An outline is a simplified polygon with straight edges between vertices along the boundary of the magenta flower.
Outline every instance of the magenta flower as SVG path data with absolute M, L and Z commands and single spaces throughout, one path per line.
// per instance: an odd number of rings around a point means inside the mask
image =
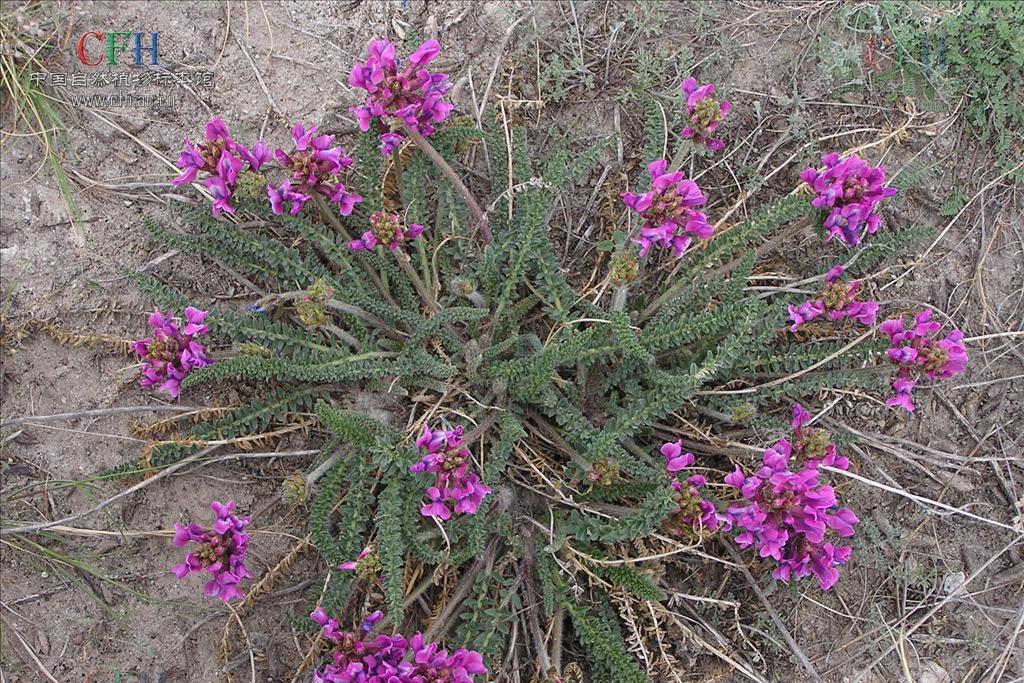
M 426 424 L 415 445 L 425 453 L 421 460 L 410 467 L 412 473 L 430 472 L 436 475 L 434 483 L 426 489 L 426 495 L 430 502 L 421 506 L 421 515 L 447 520 L 454 514 L 475 514 L 483 500 L 492 490 L 482 482 L 478 474 L 470 469 L 471 453 L 463 444 L 462 437 L 463 431 L 461 425 L 450 431 L 432 430 Z
M 790 304 L 788 307 L 789 314 L 793 324 L 790 328 L 790 332 L 796 332 L 801 326 L 823 314 L 825 310 L 823 302 L 819 299 L 814 300 L 807 300 L 795 306 Z
M 290 180 L 286 179 L 276 188 L 271 185 L 267 185 L 267 194 L 270 201 L 272 210 L 275 215 L 281 215 L 283 211 L 283 205 L 286 201 L 291 203 L 290 214 L 295 215 L 301 212 L 304 204 L 312 199 L 311 195 L 293 190 L 291 184 Z
M 832 153 L 821 157 L 825 168 L 821 171 L 811 166 L 801 173 L 801 179 L 811 187 L 816 194 L 811 204 L 820 209 L 828 210 L 829 214 L 824 223 L 830 240 L 837 236 L 850 246 L 861 242 L 865 234 L 874 234 L 882 226 L 882 219 L 875 211 L 880 201 L 896 194 L 896 189 L 885 185 L 885 171 L 883 166 L 870 167 L 865 161 L 854 155 L 840 161 L 838 154 Z
M 258 141 L 250 150 L 243 147 L 239 146 L 239 151 L 241 155 L 248 163 L 253 171 L 259 171 L 261 167 L 272 159 L 273 155 L 268 145 L 262 141 Z
M 692 465 L 695 460 L 693 453 L 683 452 L 681 442 L 664 443 L 659 450 L 666 459 L 666 469 L 671 479 L 671 485 L 675 493 L 676 509 L 668 519 L 663 523 L 663 527 L 671 534 L 678 537 L 715 531 L 720 525 L 727 529 L 730 524 L 729 518 L 718 513 L 713 502 L 703 497 L 702 490 L 706 484 L 705 476 L 694 474 L 687 478 L 685 484 L 677 479 L 676 474 Z
M 202 322 L 209 313 L 192 307 L 184 309 L 185 323 L 183 329 L 170 313 L 153 312 L 149 317 L 149 324 L 153 331 L 153 336 L 134 341 L 133 349 L 143 361 L 141 383 L 144 388 L 154 386 L 176 398 L 180 392 L 180 383 L 191 370 L 211 365 L 214 361 L 206 355 L 204 347 L 194 339 L 207 333 L 208 329 Z
M 368 92 L 364 104 L 351 109 L 362 131 L 369 131 L 371 119 L 382 119 L 380 139 L 382 144 L 382 155 L 387 155 L 404 140 L 396 123 L 404 122 L 424 136 L 434 133 L 434 125 L 443 121 L 454 107 L 444 99 L 450 88 L 447 74 L 431 74 L 425 67 L 439 55 L 441 45 L 435 40 L 429 40 L 421 44 L 409 57 L 404 67 L 396 58 L 396 49 L 394 44 L 382 39 L 369 42 L 367 60 L 363 63 L 355 62 L 348 77 L 350 85 Z
M 687 139 L 693 139 L 696 143 L 706 145 L 709 150 L 716 151 L 724 147 L 723 139 L 710 137 L 718 128 L 722 119 L 729 113 L 731 106 L 727 100 L 718 101 L 712 96 L 716 87 L 710 83 L 700 86 L 694 77 L 689 77 L 681 85 L 681 91 L 687 97 L 686 106 L 688 114 L 689 125 L 683 129 L 682 136 Z
M 236 210 L 230 203 L 238 176 L 247 163 L 252 171 L 257 171 L 269 157 L 269 151 L 264 142 L 257 142 L 251 150 L 236 141 L 230 135 L 227 126 L 221 118 L 214 118 L 206 125 L 204 141 L 194 145 L 186 138 L 176 166 L 183 172 L 171 181 L 175 186 L 195 181 L 200 173 L 209 174 L 202 182 L 212 193 L 214 200 L 212 212 L 215 217 L 223 211 L 232 213 Z
M 243 594 L 238 590 L 237 585 L 242 579 L 251 577 L 244 564 L 249 537 L 244 531 L 251 520 L 247 517 L 238 517 L 231 513 L 235 506 L 234 500 L 224 504 L 214 501 L 209 505 L 217 518 L 211 530 L 190 522 L 187 526 L 175 524 L 174 546 L 183 547 L 192 541 L 200 547 L 186 555 L 184 562 L 173 567 L 172 571 L 180 579 L 191 573 L 205 571 L 213 575 L 205 587 L 205 594 L 210 597 L 217 597 L 227 603 L 233 598 L 242 598 Z
M 861 283 L 857 280 L 846 283 L 839 281 L 845 269 L 840 265 L 835 265 L 826 276 L 826 286 L 819 298 L 805 301 L 797 306 L 790 305 L 788 308 L 790 317 L 793 323 L 789 330 L 794 333 L 806 322 L 826 313 L 831 320 L 837 321 L 847 317 L 867 326 L 874 325 L 878 309 L 878 303 L 874 301 L 857 301 L 857 296 L 861 288 Z
M 212 215 L 216 217 L 222 212 L 235 213 L 235 208 L 230 203 L 233 193 L 233 186 L 229 184 L 220 176 L 212 176 L 203 180 L 202 184 L 210 190 L 213 201 L 211 207 Z
M 417 224 L 404 225 L 397 214 L 388 214 L 382 211 L 377 211 L 370 218 L 371 230 L 364 232 L 360 238 L 350 242 L 349 246 L 352 251 L 372 250 L 381 244 L 393 251 L 402 245 L 418 237 L 424 231 L 424 226 Z
M 341 215 L 349 215 L 356 204 L 363 200 L 360 195 L 349 192 L 340 177 L 353 162 L 341 146 L 332 146 L 334 135 L 317 135 L 318 130 L 315 124 L 307 129 L 300 123 L 296 123 L 292 131 L 294 149 L 289 153 L 277 148 L 273 154 L 278 162 L 291 173 L 276 189 L 268 183 L 267 192 L 274 214 L 281 215 L 284 201 L 291 203 L 290 214 L 295 215 L 301 211 L 305 202 L 310 201 L 315 194 L 320 194 L 338 206 Z
M 338 621 L 328 616 L 322 608 L 317 608 L 309 617 L 321 627 L 321 635 L 334 646 L 328 663 L 313 672 L 313 683 L 474 683 L 476 677 L 488 673 L 478 652 L 462 648 L 450 654 L 436 643 L 428 642 L 418 633 L 410 639 L 397 635 L 371 635 L 384 616 L 380 611 L 374 612 L 363 621 L 358 632 L 342 631 Z
M 631 240 L 635 243 L 641 245 L 640 256 L 645 256 L 653 246 L 672 249 L 676 258 L 680 258 L 690 245 L 694 236 L 706 240 L 711 237 L 713 230 L 704 213 L 693 208 L 705 204 L 707 200 L 694 180 L 685 180 L 683 171 L 667 172 L 668 161 L 661 159 L 648 164 L 648 170 L 652 179 L 652 190 L 642 194 L 626 193 L 621 194 L 623 203 L 640 214 L 643 220 L 638 237 Z
M 344 571 L 355 571 L 359 567 L 359 563 L 372 555 L 374 551 L 373 545 L 365 547 L 360 553 L 357 560 L 343 562 L 339 564 L 338 568 Z
M 725 478 L 725 483 L 739 490 L 742 500 L 729 507 L 727 512 L 732 524 L 741 530 L 733 539 L 742 548 L 755 547 L 762 558 L 773 558 L 778 564 L 772 576 L 787 583 L 792 577 L 801 578 L 812 574 L 816 576 L 822 590 L 828 590 L 838 579 L 839 573 L 836 567 L 848 561 L 851 551 L 850 547 L 834 545 L 828 538 L 832 533 L 843 539 L 852 536 L 859 519 L 850 509 L 838 507 L 833 488 L 819 483 L 818 465 L 807 461 L 797 473 L 788 469 L 793 446 L 783 438 L 764 452 L 762 467 L 752 476 L 747 477 L 739 467 Z
M 360 578 L 375 579 L 382 582 L 383 578 L 381 575 L 382 565 L 379 557 L 376 552 L 375 546 L 371 544 L 362 550 L 356 560 L 343 562 L 339 564 L 338 568 L 343 571 L 354 571 Z
M 882 333 L 890 337 L 890 346 L 887 350 L 888 357 L 899 369 L 892 383 L 894 395 L 885 401 L 888 407 L 901 407 L 912 413 L 915 409 L 911 393 L 921 376 L 932 378 L 948 378 L 963 371 L 967 360 L 962 331 L 955 329 L 939 340 L 937 334 L 942 327 L 939 323 L 931 320 L 931 310 L 923 310 L 916 314 L 913 325 L 906 328 L 903 318 L 887 319 L 879 328 Z

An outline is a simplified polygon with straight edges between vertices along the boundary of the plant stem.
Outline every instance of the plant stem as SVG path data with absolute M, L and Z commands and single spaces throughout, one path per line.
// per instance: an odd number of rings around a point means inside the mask
M 430 143 L 427 139 L 416 130 L 403 122 L 403 132 L 412 139 L 419 149 L 424 152 L 453 185 L 465 202 L 480 232 L 483 243 L 488 244 L 492 242 L 492 235 L 480 205 L 455 171 Z
M 437 314 L 441 310 L 439 305 L 433 296 L 432 292 L 428 291 L 423 281 L 419 276 L 411 265 L 410 258 L 400 246 L 395 252 L 398 263 L 400 267 L 412 283 L 420 297 L 432 313 Z
M 366 261 L 361 253 L 356 252 L 355 255 L 361 266 L 371 279 L 388 302 L 393 306 L 398 307 L 389 290 L 380 276 Z M 321 215 L 325 216 L 333 228 L 337 231 L 345 238 L 346 242 L 352 239 L 350 235 L 321 196 L 315 196 L 315 200 L 320 211 Z
M 402 181 L 401 153 L 398 150 L 397 146 L 391 152 L 391 166 L 393 170 L 395 184 L 398 188 L 398 198 L 404 211 L 402 212 L 408 212 L 409 206 L 406 201 L 406 186 Z M 430 264 L 427 258 L 427 251 L 423 244 L 424 240 L 416 240 L 416 250 L 420 257 L 420 269 L 423 273 L 423 283 L 428 291 L 433 292 L 433 286 L 430 279 Z M 409 216 L 404 214 L 402 222 L 409 221 Z
M 551 649 L 551 664 L 557 675 L 562 671 L 561 663 L 564 617 L 564 606 L 561 602 L 557 602 L 553 616 L 552 634 L 551 637 L 552 644 Z
M 680 279 L 660 296 L 639 315 L 638 322 L 644 321 L 653 315 L 666 303 L 678 296 L 681 291 L 692 283 L 688 280 Z M 785 230 L 756 248 L 757 257 L 758 259 L 785 239 L 793 235 L 798 235 L 812 225 L 813 218 L 809 216 L 796 223 L 791 230 Z M 706 280 L 713 277 L 720 277 L 730 274 L 739 264 L 744 257 L 737 257 L 728 263 L 706 273 L 702 279 Z
M 165 405 L 151 405 L 147 406 L 135 406 L 117 407 L 88 410 L 48 415 L 32 416 L 26 416 L 12 419 L 0 423 L 0 428 L 6 428 L 29 422 L 45 422 L 78 419 L 88 417 L 97 417 L 148 411 L 161 412 L 185 413 L 202 409 L 189 406 Z
M 524 555 L 522 560 L 525 590 L 526 594 L 524 602 L 527 610 L 527 619 L 532 636 L 541 674 L 558 676 L 560 672 L 557 666 L 553 662 L 553 658 L 549 657 L 545 643 L 544 632 L 541 628 L 539 614 L 540 600 L 537 599 L 534 583 L 536 579 L 536 550 L 532 532 L 527 532 L 523 537 Z
M 434 316 L 441 312 L 441 308 L 434 297 L 432 292 L 427 289 L 415 270 L 411 265 L 409 256 L 400 247 L 396 249 L 396 259 L 404 272 L 412 283 L 416 291 Z M 465 337 L 452 325 L 448 323 L 443 325 L 446 330 L 458 339 L 465 341 Z
M 446 631 L 461 602 L 467 597 L 474 584 L 476 577 L 493 559 L 498 548 L 499 538 L 492 539 L 484 553 L 462 576 L 460 583 L 450 597 L 444 608 L 423 635 L 424 641 L 430 642 L 439 639 Z
M 684 141 L 680 146 L 676 153 L 671 160 L 667 171 L 672 172 L 679 170 L 688 157 L 691 163 L 690 178 L 693 174 L 692 162 L 695 156 L 692 154 L 693 150 L 693 145 L 688 141 Z
M 616 286 L 613 297 L 611 311 L 620 311 L 624 309 L 627 300 L 629 289 L 629 284 L 624 284 Z
M 428 290 L 436 297 L 438 291 L 434 287 L 425 245 L 426 239 L 417 239 L 415 241 L 420 262 L 420 266 L 424 283 Z

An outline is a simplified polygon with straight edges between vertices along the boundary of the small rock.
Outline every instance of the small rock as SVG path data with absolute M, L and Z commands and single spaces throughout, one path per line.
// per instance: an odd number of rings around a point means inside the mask
M 942 590 L 945 595 L 952 595 L 963 590 L 966 580 L 966 574 L 963 572 L 957 571 L 959 572 L 953 572 L 945 576 L 942 581 Z
M 951 683 L 952 679 L 946 670 L 935 662 L 922 662 L 918 678 L 918 683 Z

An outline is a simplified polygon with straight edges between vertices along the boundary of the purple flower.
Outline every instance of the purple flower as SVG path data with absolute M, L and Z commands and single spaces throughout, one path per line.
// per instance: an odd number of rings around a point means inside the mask
M 722 119 L 729 113 L 731 106 L 727 100 L 718 101 L 712 96 L 716 87 L 710 83 L 700 86 L 694 77 L 689 77 L 681 85 L 681 91 L 687 97 L 686 106 L 688 114 L 689 125 L 683 129 L 682 136 L 687 139 L 693 139 L 696 143 L 706 145 L 708 149 L 715 151 L 720 150 L 725 147 L 723 140 L 719 138 L 712 138 Z
M 275 215 L 281 215 L 283 211 L 283 204 L 285 201 L 290 202 L 291 206 L 290 211 L 291 216 L 300 213 L 305 203 L 313 198 L 309 195 L 292 189 L 290 181 L 285 179 L 277 189 L 270 185 L 267 186 L 267 194 L 270 201 L 272 210 Z
M 253 171 L 259 171 L 261 167 L 272 159 L 273 155 L 268 145 L 264 141 L 259 141 L 250 149 L 238 144 L 238 150 L 242 157 L 246 160 Z
M 328 616 L 323 609 L 319 608 L 309 615 L 312 620 L 321 626 L 321 634 L 333 647 L 327 664 L 313 672 L 313 683 L 474 683 L 477 677 L 488 673 L 478 652 L 462 648 L 450 654 L 436 643 L 428 642 L 418 633 L 410 639 L 397 635 L 371 635 L 383 618 L 383 612 L 377 611 L 367 616 L 356 632 L 342 631 L 338 621 Z
M 824 223 L 830 240 L 837 236 L 851 246 L 861 242 L 865 234 L 874 234 L 882 226 L 882 219 L 875 211 L 879 202 L 895 194 L 897 189 L 885 185 L 885 171 L 883 166 L 869 167 L 867 162 L 854 155 L 840 161 L 838 154 L 832 153 L 822 157 L 824 169 L 820 171 L 812 166 L 804 170 L 800 177 L 816 193 L 811 205 L 830 212 Z
M 381 243 L 393 251 L 402 245 L 413 240 L 423 232 L 424 226 L 417 224 L 404 225 L 397 214 L 388 214 L 382 211 L 376 211 L 370 218 L 371 230 L 364 232 L 359 239 L 353 240 L 348 244 L 352 251 L 372 250 Z
M 705 240 L 711 237 L 713 230 L 704 213 L 693 208 L 704 204 L 707 200 L 696 183 L 685 179 L 683 171 L 667 172 L 668 161 L 661 159 L 648 164 L 648 170 L 652 179 L 652 189 L 646 193 L 638 194 L 626 192 L 621 195 L 623 202 L 629 207 L 640 214 L 643 220 L 638 237 L 631 240 L 641 246 L 640 256 L 645 256 L 653 246 L 672 249 L 675 257 L 680 258 L 690 245 L 694 236 Z
M 687 452 L 683 453 L 681 442 L 676 442 L 664 443 L 660 450 L 666 461 L 666 468 L 669 473 L 673 474 L 688 467 L 694 463 L 695 459 L 694 454 Z
M 823 314 L 825 311 L 823 302 L 820 300 L 808 300 L 796 306 L 790 304 L 788 307 L 789 314 L 793 324 L 790 328 L 790 332 L 795 332 L 804 324 Z
M 165 314 L 157 311 L 150 315 L 148 322 L 153 331 L 152 336 L 133 342 L 133 349 L 143 361 L 141 386 L 145 388 L 154 386 L 176 398 L 180 391 L 180 383 L 191 370 L 211 365 L 214 361 L 206 355 L 204 347 L 194 339 L 207 333 L 208 329 L 202 322 L 209 313 L 192 307 L 187 307 L 184 311 L 186 323 L 182 329 L 169 311 Z
M 174 546 L 183 547 L 190 543 L 198 543 L 198 548 L 186 555 L 184 562 L 172 568 L 173 573 L 180 579 L 191 573 L 205 571 L 212 575 L 205 587 L 205 594 L 210 597 L 217 597 L 226 602 L 244 595 L 236 588 L 240 580 L 251 577 L 244 564 L 249 537 L 244 531 L 250 521 L 248 517 L 239 517 L 231 513 L 235 506 L 234 500 L 224 504 L 214 501 L 209 504 L 216 517 L 213 527 L 208 530 L 194 523 L 183 525 L 175 524 Z
M 435 473 L 434 483 L 426 489 L 426 496 L 430 502 L 423 505 L 420 511 L 422 516 L 448 520 L 454 514 L 475 514 L 485 497 L 493 490 L 484 484 L 477 473 L 471 470 L 471 453 L 463 444 L 461 426 L 451 430 L 432 430 L 425 424 L 424 429 L 416 443 L 418 448 L 425 453 L 420 461 L 410 466 L 410 473 Z
M 861 287 L 861 282 L 857 280 L 846 283 L 839 280 L 845 271 L 841 265 L 835 265 L 826 276 L 826 285 L 818 299 L 808 300 L 796 306 L 790 305 L 788 311 L 793 324 L 790 328 L 790 332 L 795 332 L 806 322 L 826 313 L 831 320 L 837 321 L 847 317 L 867 326 L 874 325 L 878 309 L 878 303 L 874 301 L 858 301 L 857 297 Z
M 850 547 L 838 547 L 826 539 L 833 534 L 841 538 L 851 537 L 859 520 L 851 510 L 838 507 L 833 488 L 819 482 L 818 461 L 806 460 L 800 470 L 794 472 L 789 466 L 794 447 L 784 438 L 764 452 L 763 465 L 754 475 L 747 477 L 739 467 L 724 479 L 726 484 L 739 490 L 742 499 L 728 508 L 727 514 L 732 524 L 741 531 L 733 538 L 740 547 L 756 547 L 761 558 L 772 558 L 778 565 L 772 574 L 774 578 L 787 582 L 794 577 L 816 576 L 822 590 L 828 590 L 839 578 L 837 566 L 846 563 L 850 556 Z M 809 416 L 803 409 L 794 407 L 794 423 L 799 431 Z M 809 431 L 803 437 L 814 437 Z M 841 466 L 834 455 L 832 461 Z
M 911 393 L 917 382 L 911 378 L 911 369 L 904 367 L 898 373 L 891 386 L 895 394 L 888 398 L 885 403 L 888 408 L 899 407 L 909 412 L 915 412 L 915 405 L 913 402 Z
M 340 177 L 353 162 L 341 146 L 333 146 L 334 135 L 319 135 L 316 125 L 307 128 L 298 122 L 292 128 L 293 150 L 289 153 L 282 149 L 275 149 L 274 157 L 291 175 L 276 189 L 268 185 L 268 196 L 275 215 L 282 212 L 282 203 L 288 200 L 291 204 L 291 215 L 299 214 L 305 202 L 310 201 L 317 193 L 338 206 L 341 215 L 349 215 L 356 204 L 363 200 L 360 195 L 349 192 Z
M 374 551 L 373 545 L 365 547 L 363 551 L 361 551 L 356 561 L 347 561 L 339 564 L 338 568 L 344 571 L 355 571 L 359 565 L 359 563 L 372 555 Z
M 247 164 L 252 171 L 257 171 L 269 158 L 269 151 L 265 143 L 257 142 L 251 150 L 240 144 L 230 136 L 227 125 L 220 118 L 213 118 L 206 126 L 204 141 L 194 145 L 186 138 L 183 143 L 184 147 L 178 158 L 177 166 L 183 172 L 171 181 L 175 186 L 195 181 L 201 172 L 209 175 L 202 182 L 212 193 L 214 200 L 212 212 L 215 217 L 223 211 L 235 212 L 230 202 L 240 173 Z
M 899 370 L 891 385 L 895 394 L 886 401 L 888 407 L 901 407 L 911 413 L 916 409 L 910 394 L 921 376 L 929 378 L 948 378 L 963 371 L 967 361 L 962 331 L 954 329 L 941 339 L 937 336 L 942 327 L 939 323 L 931 320 L 931 310 L 923 310 L 915 315 L 913 325 L 907 325 L 901 317 L 887 320 L 880 325 L 879 330 L 890 338 L 890 346 L 887 350 L 887 355 L 892 363 L 898 366 Z
M 662 523 L 667 532 L 675 536 L 694 535 L 715 531 L 721 526 L 728 528 L 730 522 L 727 517 L 718 513 L 713 502 L 704 498 L 702 492 L 707 480 L 701 475 L 692 475 L 686 479 L 685 484 L 677 479 L 677 473 L 691 466 L 695 462 L 694 454 L 683 451 L 681 441 L 664 443 L 659 450 L 666 459 L 666 469 L 671 480 L 671 486 L 675 493 L 676 510 Z
M 338 205 L 340 215 L 347 216 L 351 214 L 356 204 L 362 201 L 362 196 L 348 191 L 346 187 L 343 183 L 339 182 L 335 185 L 334 193 L 330 196 L 329 201 Z
M 385 40 L 374 40 L 367 46 L 368 57 L 364 63 L 355 62 L 350 72 L 349 84 L 367 92 L 365 103 L 351 109 L 362 131 L 369 130 L 372 118 L 385 119 L 380 134 L 382 155 L 387 155 L 405 139 L 397 130 L 396 123 L 403 122 L 426 137 L 433 133 L 435 124 L 442 122 L 454 107 L 443 99 L 450 88 L 447 74 L 431 74 L 425 67 L 440 54 L 440 44 L 435 40 L 429 40 L 421 44 L 408 58 L 403 67 L 396 58 L 396 46 Z
M 388 155 L 404 141 L 404 137 L 398 133 L 388 132 L 380 135 L 379 137 L 381 144 L 381 152 L 382 156 Z
M 220 176 L 212 176 L 203 180 L 202 183 L 210 190 L 213 201 L 211 209 L 212 215 L 216 217 L 222 212 L 235 213 L 235 208 L 230 203 L 233 194 L 231 186 Z

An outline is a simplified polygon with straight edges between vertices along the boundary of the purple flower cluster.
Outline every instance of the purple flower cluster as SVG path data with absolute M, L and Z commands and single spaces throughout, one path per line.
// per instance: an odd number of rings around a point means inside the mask
M 317 126 L 304 127 L 301 123 L 294 125 L 292 132 L 294 147 L 290 153 L 278 148 L 272 154 L 266 142 L 259 141 L 249 148 L 237 142 L 229 135 L 227 126 L 221 119 L 216 118 L 207 123 L 204 142 L 194 145 L 186 138 L 177 165 L 183 172 L 171 182 L 176 185 L 194 181 L 200 172 L 209 174 L 202 182 L 213 195 L 212 214 L 217 217 L 223 211 L 234 213 L 235 207 L 230 204 L 242 173 L 253 173 L 242 177 L 263 182 L 263 175 L 256 175 L 274 159 L 289 175 L 276 187 L 270 183 L 265 188 L 274 214 L 282 214 L 284 202 L 289 202 L 291 214 L 298 214 L 306 203 L 318 193 L 337 205 L 342 215 L 349 215 L 363 197 L 349 191 L 339 177 L 353 162 L 341 146 L 332 146 L 334 135 L 317 135 Z
M 688 534 L 697 534 L 715 531 L 721 525 L 728 529 L 729 522 L 728 518 L 718 513 L 713 503 L 702 496 L 701 491 L 707 483 L 704 476 L 696 474 L 689 476 L 684 483 L 678 480 L 677 473 L 691 466 L 695 462 L 694 454 L 683 451 L 681 442 L 670 442 L 662 445 L 660 451 L 665 458 L 666 469 L 672 479 L 671 486 L 677 493 L 675 497 L 677 508 L 672 515 L 663 525 L 668 532 L 678 537 Z
M 742 548 L 754 546 L 762 558 L 772 557 L 778 564 L 772 576 L 787 583 L 793 577 L 800 578 L 813 574 L 823 590 L 828 590 L 839 578 L 837 567 L 847 562 L 851 554 L 850 546 L 838 546 L 827 540 L 826 535 L 831 528 L 841 538 L 851 537 L 859 520 L 850 509 L 838 507 L 833 487 L 819 483 L 819 464 L 829 464 L 839 467 L 848 464 L 835 453 L 834 447 L 819 459 L 806 459 L 797 472 L 790 469 L 790 461 L 794 454 L 794 446 L 788 440 L 782 439 L 763 453 L 763 466 L 751 476 L 745 476 L 740 467 L 725 478 L 725 483 L 739 490 L 743 500 L 728 508 L 727 513 L 733 525 L 742 530 L 734 539 Z M 799 431 L 796 437 L 805 453 L 813 442 L 817 430 L 810 431 L 803 427 L 809 416 L 803 409 L 794 407 L 794 423 Z
M 491 489 L 482 482 L 478 474 L 471 470 L 471 453 L 463 444 L 463 430 L 461 425 L 450 431 L 432 430 L 425 424 L 423 432 L 416 442 L 417 447 L 426 453 L 422 459 L 409 468 L 412 473 L 430 472 L 436 474 L 435 483 L 425 491 L 430 502 L 421 507 L 421 515 L 448 520 L 453 514 L 474 514 Z
M 339 146 L 332 146 L 334 135 L 317 135 L 317 126 L 313 125 L 307 129 L 300 123 L 296 123 L 291 132 L 295 147 L 290 153 L 280 149 L 274 151 L 275 158 L 291 174 L 277 187 L 267 184 L 267 192 L 274 214 L 281 215 L 284 201 L 291 202 L 290 214 L 296 215 L 301 211 L 305 203 L 313 198 L 315 192 L 337 205 L 341 215 L 350 215 L 356 203 L 363 201 L 360 195 L 349 192 L 338 176 L 353 163 L 353 159 L 345 154 L 345 150 Z
M 152 336 L 133 342 L 133 349 L 143 361 L 141 386 L 145 388 L 154 386 L 176 398 L 180 392 L 180 383 L 191 370 L 211 365 L 214 361 L 206 355 L 204 347 L 194 339 L 207 333 L 208 327 L 202 323 L 209 313 L 193 307 L 187 307 L 184 311 L 185 322 L 184 326 L 175 320 L 171 312 L 163 313 L 157 310 L 149 316 L 148 322 L 153 331 Z
M 946 378 L 963 371 L 967 360 L 962 331 L 955 329 L 940 339 L 937 335 L 941 328 L 940 323 L 931 320 L 931 310 L 923 310 L 916 314 L 913 324 L 907 326 L 902 318 L 887 319 L 880 327 L 880 331 L 890 337 L 890 347 L 886 350 L 890 360 L 900 368 L 892 383 L 894 395 L 885 401 L 888 407 L 901 407 L 910 412 L 915 410 L 911 393 L 921 375 L 930 378 Z
M 398 215 L 378 211 L 370 216 L 371 230 L 365 231 L 359 239 L 353 240 L 348 244 L 352 251 L 371 250 L 382 244 L 393 251 L 405 243 L 417 238 L 424 231 L 424 226 L 419 224 L 404 225 Z
M 687 98 L 686 103 L 689 125 L 683 129 L 682 136 L 687 139 L 693 139 L 696 143 L 705 145 L 709 149 L 713 151 L 721 150 L 724 146 L 724 141 L 719 138 L 712 138 L 722 119 L 729 113 L 731 106 L 727 100 L 718 101 L 713 96 L 715 86 L 710 83 L 700 86 L 694 77 L 689 77 L 681 85 L 681 91 Z
M 352 108 L 361 130 L 368 132 L 372 118 L 388 117 L 396 121 L 388 121 L 387 130 L 380 135 L 382 155 L 387 155 L 405 139 L 397 130 L 396 122 L 402 121 L 426 137 L 434 132 L 434 125 L 444 120 L 454 107 L 443 99 L 450 89 L 447 74 L 429 73 L 425 67 L 440 54 L 440 44 L 435 40 L 424 41 L 408 58 L 402 69 L 396 57 L 396 46 L 388 40 L 372 40 L 367 47 L 368 57 L 364 63 L 354 63 L 349 76 L 349 85 L 367 92 L 365 104 Z
M 691 243 L 694 236 L 707 241 L 714 232 L 704 213 L 693 208 L 706 204 L 706 198 L 694 181 L 684 179 L 683 171 L 667 172 L 668 162 L 662 159 L 651 163 L 647 166 L 652 179 L 651 191 L 640 194 L 625 192 L 621 195 L 623 202 L 629 207 L 640 214 L 643 220 L 638 237 L 631 240 L 641 246 L 640 256 L 646 256 L 653 246 L 672 249 L 675 257 L 680 259 Z
M 854 154 L 840 161 L 838 153 L 831 153 L 822 157 L 823 171 L 810 166 L 801 173 L 800 178 L 816 192 L 811 205 L 830 212 L 824 223 L 829 241 L 838 235 L 847 245 L 855 245 L 861 242 L 865 234 L 874 234 L 882 226 L 882 219 L 875 211 L 879 202 L 895 194 L 897 189 L 885 185 L 885 169 L 881 166 L 872 167 Z
M 474 683 L 478 675 L 485 675 L 487 671 L 480 653 L 462 648 L 450 654 L 436 643 L 426 642 L 419 632 L 409 640 L 400 635 L 381 634 L 371 637 L 373 630 L 383 617 L 379 610 L 367 617 L 357 633 L 342 631 L 338 622 L 326 614 L 322 608 L 318 608 L 309 617 L 320 626 L 324 638 L 334 644 L 330 662 L 313 673 L 313 683 Z
M 205 587 L 205 594 L 210 597 L 218 597 L 225 602 L 244 596 L 236 587 L 240 580 L 251 577 L 244 564 L 249 537 L 244 531 L 250 521 L 249 517 L 239 517 L 231 513 L 235 506 L 234 500 L 224 504 L 214 501 L 209 504 L 216 517 L 213 527 L 209 530 L 193 522 L 186 526 L 175 524 L 174 546 L 183 547 L 192 541 L 200 546 L 194 551 L 187 554 L 184 562 L 172 568 L 173 573 L 180 579 L 191 573 L 206 571 L 213 575 Z
M 246 164 L 256 173 L 271 157 L 266 143 L 258 142 L 250 149 L 232 139 L 224 120 L 215 117 L 206 125 L 204 141 L 194 146 L 188 139 L 184 139 L 184 148 L 179 157 L 177 164 L 182 173 L 172 181 L 175 186 L 195 181 L 200 171 L 209 175 L 201 181 L 210 191 L 213 197 L 212 212 L 215 217 L 223 211 L 232 213 L 236 210 L 230 203 L 239 176 Z
M 879 305 L 874 301 L 858 301 L 857 297 L 861 287 L 860 281 L 856 280 L 847 283 L 840 280 L 845 268 L 837 264 L 826 275 L 826 286 L 818 298 L 805 301 L 797 306 L 789 305 L 788 310 L 793 324 L 789 330 L 794 333 L 804 324 L 827 312 L 829 318 L 834 321 L 848 318 L 869 326 L 874 325 Z

